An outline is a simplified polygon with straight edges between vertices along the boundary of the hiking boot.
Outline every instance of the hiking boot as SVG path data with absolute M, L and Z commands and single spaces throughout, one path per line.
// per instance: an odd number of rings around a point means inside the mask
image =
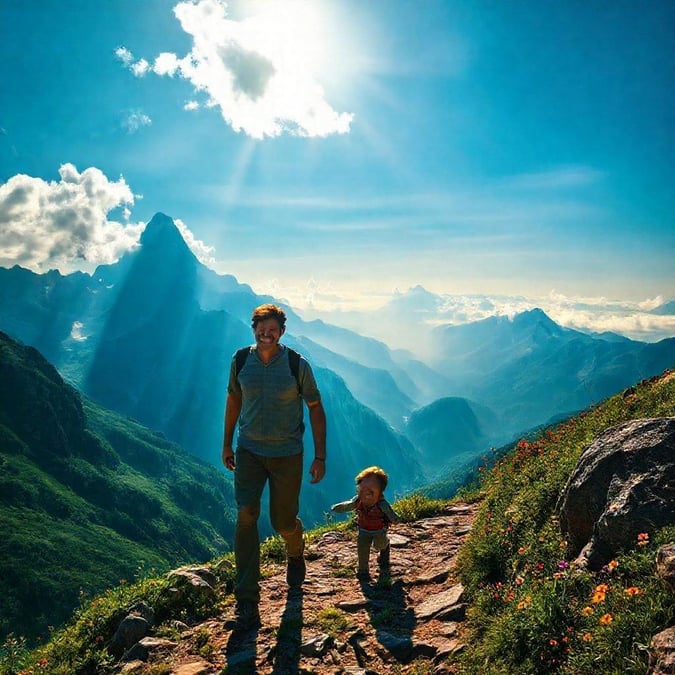
M 390 568 L 390 546 L 388 546 L 379 552 L 377 558 L 378 565 L 383 568 Z
M 303 553 L 302 554 L 298 556 L 289 556 L 287 560 L 287 582 L 290 587 L 297 587 L 301 586 L 305 579 L 306 571 L 306 565 Z
M 241 631 L 246 630 L 250 630 L 261 626 L 260 616 L 257 603 L 253 601 L 241 601 L 236 603 L 234 618 L 230 619 L 225 622 L 225 628 L 229 629 L 233 631 L 237 630 Z

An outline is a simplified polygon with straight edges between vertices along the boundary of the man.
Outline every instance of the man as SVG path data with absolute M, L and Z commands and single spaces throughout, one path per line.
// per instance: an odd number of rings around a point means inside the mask
M 235 595 L 236 603 L 234 628 L 246 629 L 260 626 L 258 606 L 260 590 L 260 544 L 257 523 L 260 511 L 260 500 L 265 484 L 269 481 L 270 517 L 273 528 L 285 540 L 287 557 L 287 581 L 290 587 L 301 586 L 305 576 L 303 525 L 298 517 L 299 499 L 303 466 L 303 400 L 308 407 L 315 451 L 315 455 L 309 471 L 312 483 L 317 483 L 324 477 L 326 456 L 326 424 L 324 411 L 311 368 L 305 359 L 295 354 L 295 373 L 291 366 L 292 351 L 278 342 L 285 331 L 286 316 L 282 309 L 272 304 L 264 304 L 253 310 L 252 321 L 255 344 L 247 351 L 244 362 L 235 355 L 231 364 L 225 415 L 222 461 L 225 466 L 234 472 L 235 497 L 238 509 L 234 546 L 236 570 Z M 232 445 L 235 427 L 238 421 L 239 428 L 236 457 Z

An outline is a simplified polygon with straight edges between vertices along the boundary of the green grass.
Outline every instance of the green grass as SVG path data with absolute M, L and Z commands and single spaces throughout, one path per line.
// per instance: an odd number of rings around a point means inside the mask
M 317 622 L 321 630 L 335 638 L 351 627 L 352 623 L 348 615 L 343 611 L 333 607 L 326 607 L 320 611 L 317 617 Z
M 459 573 L 470 598 L 468 648 L 458 661 L 459 673 L 645 673 L 648 667 L 645 646 L 653 635 L 671 624 L 675 616 L 674 597 L 655 576 L 655 556 L 658 545 L 674 540 L 675 527 L 651 532 L 646 547 L 635 542 L 606 569 L 598 573 L 576 571 L 567 556 L 567 548 L 556 518 L 556 503 L 583 449 L 605 429 L 633 418 L 675 416 L 675 377 L 669 377 L 640 384 L 631 396 L 615 396 L 589 411 L 545 431 L 535 439 L 520 441 L 484 472 L 476 493 L 483 498 L 472 532 L 459 553 Z M 605 591 L 592 602 L 596 588 L 607 586 Z

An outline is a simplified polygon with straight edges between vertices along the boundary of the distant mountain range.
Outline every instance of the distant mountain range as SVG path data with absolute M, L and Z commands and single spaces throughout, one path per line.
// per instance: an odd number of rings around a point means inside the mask
M 452 389 L 458 394 L 480 402 L 498 413 L 502 429 L 513 433 L 541 424 L 554 417 L 581 410 L 643 379 L 675 366 L 675 337 L 655 343 L 643 343 L 616 336 L 592 336 L 575 330 L 563 328 L 554 322 L 540 308 L 519 314 L 512 318 L 500 316 L 464 325 L 439 327 L 433 331 L 434 357 L 430 364 L 452 382 Z
M 231 277 L 220 276 L 200 264 L 188 248 L 170 217 L 158 213 L 145 228 L 139 248 L 113 265 L 99 267 L 92 276 L 81 274 L 63 276 L 56 272 L 39 275 L 20 268 L 0 269 L 0 329 L 40 350 L 70 382 L 100 404 L 134 418 L 150 428 L 160 430 L 199 457 L 219 467 L 226 388 L 231 356 L 240 346 L 252 343 L 250 317 L 253 307 L 272 298 L 255 295 L 250 288 Z M 389 464 L 393 487 L 402 492 L 419 484 L 423 477 L 416 452 L 410 442 L 359 398 L 381 403 L 383 412 L 398 419 L 401 429 L 403 416 L 414 403 L 397 391 L 392 375 L 379 368 L 354 369 L 354 363 L 298 336 L 304 322 L 288 307 L 289 320 L 288 345 L 298 345 L 314 364 L 313 348 L 317 353 L 315 369 L 327 413 L 329 458 L 327 479 L 319 485 L 303 488 L 303 518 L 312 523 L 322 519 L 336 493 L 351 492 L 354 475 L 368 463 Z M 312 454 L 310 433 L 305 435 L 309 458 Z M 333 372 L 326 367 L 339 365 L 342 372 Z M 389 364 L 399 377 L 404 377 L 393 363 Z M 348 389 L 345 379 L 355 388 L 356 396 Z
M 3 592 L 0 596 L 0 638 L 12 633 L 33 637 L 64 620 L 78 604 L 80 592 L 95 593 L 155 568 L 160 571 L 182 563 L 207 560 L 230 549 L 235 519 L 231 484 L 217 468 L 202 462 L 162 436 L 82 398 L 34 348 L 21 345 L 0 332 L 0 531 L 0 577 L 3 581 Z
M 381 342 L 321 321 L 304 321 L 286 304 L 289 319 L 285 342 L 304 353 L 314 365 L 327 409 L 329 462 L 326 483 L 303 490 L 304 516 L 316 522 L 335 494 L 351 490 L 353 475 L 367 463 L 382 463 L 392 472 L 391 487 L 403 492 L 437 476 L 460 446 L 463 453 L 480 453 L 554 417 L 580 410 L 642 379 L 675 365 L 675 338 L 649 345 L 612 335 L 590 335 L 558 326 L 541 309 L 462 325 L 437 327 L 415 353 L 390 349 Z M 202 459 L 219 466 L 223 412 L 229 363 L 234 350 L 252 341 L 249 323 L 252 307 L 274 298 L 259 295 L 230 275 L 218 275 L 195 259 L 170 217 L 157 213 L 145 228 L 139 248 L 115 264 L 99 267 L 94 274 L 36 274 L 20 268 L 0 269 L 0 330 L 39 349 L 70 382 L 96 401 L 161 431 Z M 437 310 L 438 297 L 419 287 L 403 294 L 376 318 L 392 332 Z M 466 434 L 461 441 L 452 429 L 462 429 Z M 432 450 L 429 439 L 444 446 Z M 306 435 L 309 455 L 312 435 Z

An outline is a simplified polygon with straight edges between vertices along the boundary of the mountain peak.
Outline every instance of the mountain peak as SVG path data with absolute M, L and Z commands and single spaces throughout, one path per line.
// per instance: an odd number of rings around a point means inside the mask
M 159 257 L 175 264 L 180 260 L 187 262 L 191 265 L 197 262 L 196 257 L 186 243 L 180 231 L 172 218 L 158 211 L 147 224 L 140 238 L 141 249 L 145 258 L 149 253 L 153 259 Z
M 187 246 L 173 219 L 165 214 L 158 211 L 147 224 L 140 238 L 141 245 L 145 246 L 146 244 L 155 245 L 160 241 L 165 244 L 171 240 L 175 246 L 179 241 L 182 246 Z

